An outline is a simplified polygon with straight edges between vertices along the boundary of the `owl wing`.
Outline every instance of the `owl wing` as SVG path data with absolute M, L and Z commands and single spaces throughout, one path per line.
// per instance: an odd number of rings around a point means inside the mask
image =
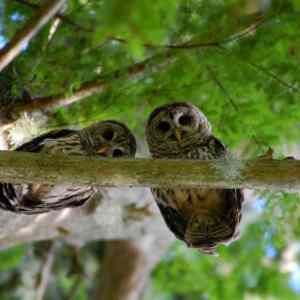
M 238 209 L 240 210 L 244 201 L 244 195 L 241 189 L 224 189 L 224 196 L 226 200 L 226 204 L 228 205 L 232 205 Z
M 242 205 L 244 201 L 244 194 L 242 190 L 240 189 L 224 189 L 223 192 L 224 201 L 226 206 L 225 209 L 227 212 L 228 219 L 232 221 L 234 226 L 238 225 L 241 219 L 242 213 L 241 215 Z
M 30 141 L 23 144 L 15 149 L 15 151 L 32 152 L 40 152 L 44 146 L 46 141 L 49 140 L 56 140 L 62 138 L 66 138 L 78 132 L 75 130 L 63 129 L 61 130 L 54 130 L 36 137 Z
M 244 195 L 241 189 L 224 189 L 224 193 L 223 196 L 226 201 L 226 206 L 227 204 L 228 209 L 233 207 L 236 209 L 241 210 L 241 207 L 244 200 Z M 229 153 L 225 145 L 218 139 L 215 136 L 211 135 L 208 140 L 208 146 L 211 151 L 213 154 L 214 158 L 225 158 L 227 157 Z
M 228 155 L 228 151 L 226 147 L 219 139 L 212 135 L 210 135 L 206 141 L 206 143 L 210 152 L 214 158 L 218 159 L 219 158 L 224 158 Z
M 63 208 L 67 206 L 78 206 L 83 204 L 94 192 L 91 187 L 76 187 L 72 186 L 68 187 L 61 187 L 59 186 L 56 188 L 50 185 L 42 184 L 22 184 L 0 183 L 0 208 L 16 212 L 28 214 L 35 214 Z M 61 139 L 67 138 L 78 132 L 74 130 L 62 129 L 64 130 L 57 130 L 49 132 L 37 137 L 26 143 L 16 148 L 15 151 L 32 152 L 41 152 L 47 143 Z M 52 201 L 49 204 L 48 200 Z
M 244 200 L 244 194 L 242 189 L 223 189 L 221 196 L 224 200 L 225 206 L 224 210 L 227 212 L 228 219 L 231 224 L 232 228 L 236 228 L 236 231 L 241 218 L 241 214 L 242 204 Z M 208 143 L 210 151 L 212 151 L 214 158 L 224 158 L 228 157 L 229 153 L 226 147 L 219 139 L 212 135 L 208 139 Z M 227 241 L 231 241 L 230 240 L 235 237 L 233 236 Z
M 165 222 L 168 227 L 175 235 L 178 239 L 184 240 L 185 230 L 186 232 L 187 223 L 185 219 L 183 217 L 178 211 L 173 208 L 169 206 L 166 206 L 157 202 L 157 204 L 159 208 Z

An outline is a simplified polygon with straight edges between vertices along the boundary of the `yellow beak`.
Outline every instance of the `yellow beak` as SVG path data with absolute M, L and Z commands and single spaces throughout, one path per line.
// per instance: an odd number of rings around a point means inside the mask
M 181 140 L 182 142 L 182 132 L 180 128 L 176 128 L 175 130 L 175 134 L 176 138 L 180 144 Z
M 109 147 L 105 145 L 101 147 L 100 147 L 97 152 L 98 154 L 107 156 L 108 155 Z

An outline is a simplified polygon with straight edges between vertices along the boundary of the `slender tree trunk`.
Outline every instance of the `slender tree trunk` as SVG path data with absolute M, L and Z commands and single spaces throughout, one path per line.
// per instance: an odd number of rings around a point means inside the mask
M 42 182 L 51 184 L 66 183 L 72 183 L 85 185 L 112 186 L 120 187 L 129 186 L 183 187 L 242 188 L 263 188 L 277 190 L 295 190 L 300 188 L 300 160 L 285 160 L 259 159 L 247 161 L 229 160 L 218 160 L 206 161 L 184 160 L 122 159 L 115 160 L 90 157 L 51 155 L 10 151 L 1 151 L 0 156 L 0 181 L 16 183 L 38 183 Z
M 96 300 L 139 300 L 147 281 L 150 273 L 170 244 L 170 240 L 160 240 L 156 237 L 148 235 L 137 241 L 124 240 L 112 241 L 106 243 L 105 255 L 103 260 L 103 264 L 99 270 L 99 279 L 96 283 L 95 289 L 91 299 Z

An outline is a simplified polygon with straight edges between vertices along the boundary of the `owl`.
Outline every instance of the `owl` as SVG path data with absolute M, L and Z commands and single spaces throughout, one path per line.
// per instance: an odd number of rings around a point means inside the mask
M 194 247 L 208 254 L 213 254 L 218 243 L 229 243 L 238 237 L 238 228 L 241 218 L 241 207 L 243 200 L 243 193 L 240 189 L 182 188 L 153 188 L 152 193 L 163 217 L 167 225 L 177 238 L 182 240 L 190 247 Z M 154 158 L 207 160 L 218 159 L 226 159 L 229 153 L 223 143 L 212 134 L 211 125 L 203 113 L 195 106 L 186 102 L 178 102 L 158 107 L 151 113 L 146 126 L 146 137 L 150 152 Z
M 123 124 L 119 122 L 110 120 L 95 123 L 89 127 L 79 130 L 73 130 L 65 129 L 52 131 L 37 137 L 15 149 L 15 151 L 34 152 L 53 154 L 77 155 L 119 158 L 122 157 L 134 157 L 136 150 L 136 142 L 135 138 L 128 128 Z M 73 207 L 82 205 L 95 194 L 96 190 L 93 186 L 68 185 L 28 184 L 20 184 L 0 183 L 0 208 L 18 213 L 29 214 L 37 214 L 68 207 Z

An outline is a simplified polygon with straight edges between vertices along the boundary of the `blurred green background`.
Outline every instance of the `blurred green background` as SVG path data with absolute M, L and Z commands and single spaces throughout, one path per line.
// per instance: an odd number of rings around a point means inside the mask
M 265 153 L 269 146 L 273 148 L 277 158 L 291 154 L 296 156 L 299 152 L 300 126 L 299 84 L 300 38 L 299 30 L 300 1 L 202 0 L 166 0 L 162 1 L 114 0 L 69 0 L 63 13 L 68 19 L 63 20 L 50 39 L 48 35 L 54 23 L 45 27 L 29 44 L 24 46 L 24 52 L 0 76 L 1 85 L 9 84 L 11 99 L 19 99 L 24 88 L 34 97 L 66 93 L 70 95 L 85 82 L 95 80 L 108 80 L 110 85 L 105 92 L 89 97 L 70 106 L 47 112 L 47 122 L 39 131 L 70 126 L 83 126 L 104 119 L 116 119 L 126 122 L 139 138 L 143 141 L 144 127 L 148 115 L 157 105 L 178 100 L 187 100 L 197 105 L 205 113 L 212 124 L 214 133 L 239 157 L 250 158 Z M 182 300 L 249 299 L 300 299 L 300 210 L 298 194 L 263 191 L 257 191 L 247 205 L 241 239 L 229 247 L 221 246 L 218 257 L 204 256 L 195 251 L 186 249 L 180 242 L 174 244 L 153 271 L 143 299 Z M 68 295 L 73 291 L 73 300 L 89 299 L 88 294 L 97 273 L 96 266 L 101 265 L 103 242 L 91 243 L 80 249 L 74 249 L 60 241 L 53 243 L 57 248 L 53 271 L 56 275 L 50 282 L 44 299 L 69 299 Z M 54 245 L 46 242 L 21 245 L 0 252 L 0 300 L 34 299 L 34 288 L 38 285 L 45 254 Z M 0 47 L 4 46 L 36 9 L 27 3 L 41 5 L 40 1 L 22 1 L 9 0 L 0 2 Z M 149 58 L 150 62 L 141 76 L 132 79 L 124 74 L 121 79 L 112 76 L 116 70 L 125 70 L 128 66 Z M 161 64 L 169 60 L 167 54 L 171 53 L 171 63 Z

